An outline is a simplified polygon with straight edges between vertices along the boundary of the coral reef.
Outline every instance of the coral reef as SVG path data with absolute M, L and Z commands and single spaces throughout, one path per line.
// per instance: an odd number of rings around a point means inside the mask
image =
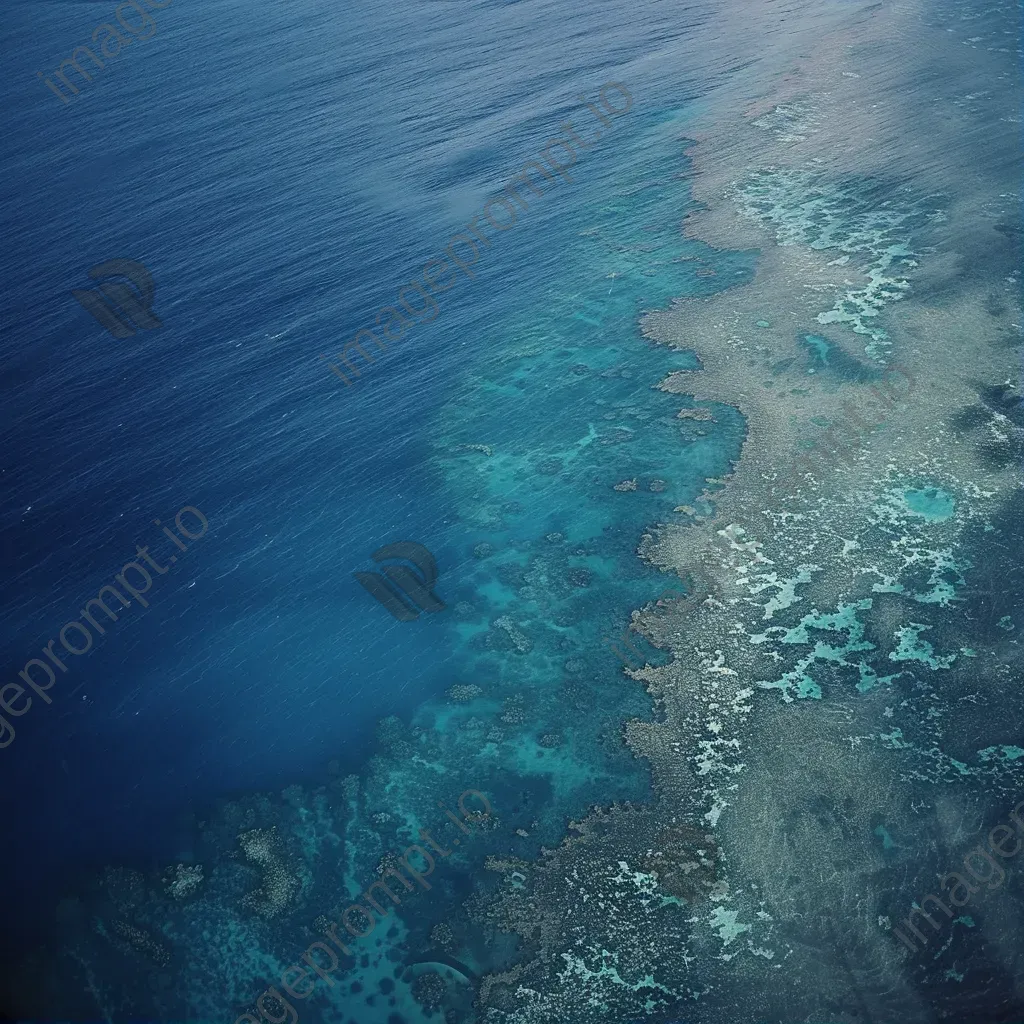
M 432 972 L 423 974 L 416 978 L 413 987 L 413 996 L 419 1004 L 429 1011 L 436 1011 L 442 1007 L 447 991 L 447 987 L 443 979 L 438 973 Z
M 513 650 L 519 654 L 528 654 L 533 648 L 533 643 L 530 639 L 509 616 L 499 616 L 492 624 L 492 630 L 488 638 L 498 649 L 507 650 Z
M 456 703 L 467 703 L 473 701 L 483 693 L 482 688 L 474 684 L 457 684 L 452 686 L 448 689 L 447 694 L 450 700 Z
M 944 202 L 939 196 L 899 202 L 892 184 L 856 179 L 833 181 L 804 170 L 762 170 L 753 175 L 735 194 L 743 214 L 773 224 L 779 245 L 802 245 L 814 250 L 833 250 L 841 254 L 836 261 L 844 266 L 855 256 L 859 261 L 858 271 L 868 279 L 863 286 L 850 289 L 837 298 L 832 309 L 816 314 L 816 323 L 845 325 L 858 334 L 868 335 L 873 341 L 864 350 L 874 357 L 889 334 L 875 323 L 885 304 L 902 298 L 910 286 L 906 273 L 919 264 L 920 254 L 909 247 L 909 240 L 918 228 L 941 219 Z
M 255 829 L 239 834 L 238 840 L 246 859 L 260 870 L 262 875 L 262 885 L 243 896 L 242 906 L 264 917 L 271 918 L 283 913 L 293 901 L 300 887 L 297 879 L 289 872 L 280 855 L 276 825 L 268 829 Z
M 201 885 L 204 877 L 202 865 L 196 864 L 176 864 L 164 877 L 165 890 L 174 899 L 183 899 L 193 894 Z
M 126 947 L 140 954 L 158 966 L 164 966 L 170 961 L 170 955 L 165 946 L 139 927 L 121 919 L 114 921 L 110 927 L 111 932 L 123 941 L 122 949 Z
M 1024 456 L 1024 422 L 1017 397 L 1020 285 L 1014 258 L 986 205 L 1012 188 L 1005 155 L 992 134 L 974 133 L 988 164 L 956 139 L 964 123 L 900 137 L 875 93 L 892 40 L 923 29 L 906 9 L 846 24 L 844 33 L 877 48 L 870 77 L 828 38 L 801 41 L 802 72 L 740 117 L 703 125 L 692 151 L 706 208 L 688 217 L 684 229 L 717 245 L 761 249 L 755 280 L 741 289 L 679 301 L 642 319 L 646 339 L 697 352 L 701 367 L 670 374 L 661 387 L 692 402 L 737 407 L 747 420 L 743 452 L 731 475 L 718 479 L 644 536 L 639 551 L 655 565 L 709 582 L 703 599 L 640 612 L 633 628 L 673 659 L 628 670 L 656 702 L 657 722 L 630 722 L 626 743 L 652 766 L 657 794 L 650 827 L 637 810 L 588 817 L 583 834 L 530 863 L 507 863 L 500 893 L 484 914 L 525 943 L 517 963 L 484 979 L 481 992 L 487 1022 L 608 1021 L 679 1018 L 706 1021 L 832 1019 L 857 1006 L 859 1019 L 914 1021 L 984 1019 L 985 1006 L 1013 1006 L 1020 971 L 997 951 L 1019 945 L 1019 927 L 994 912 L 982 941 L 909 964 L 888 933 L 901 910 L 946 868 L 934 851 L 956 847 L 1019 790 L 1020 761 L 991 755 L 1024 727 L 1009 681 L 1024 667 L 1011 637 L 1023 575 L 1009 552 L 1021 546 L 1019 479 L 1009 468 Z M 978 194 L 945 195 L 933 172 L 953 154 Z M 979 77 L 951 43 L 931 37 L 961 81 Z M 884 139 L 886 145 L 850 152 L 851 119 L 855 137 Z M 975 600 L 979 574 L 1002 581 Z M 968 251 L 986 272 L 961 273 Z M 644 478 L 627 472 L 617 490 Z
M 656 835 L 656 847 L 648 851 L 641 862 L 644 870 L 657 880 L 660 887 L 669 894 L 691 903 L 712 893 L 718 884 L 718 867 L 720 855 L 714 835 L 685 824 L 676 824 L 663 829 Z
M 658 830 L 657 818 L 647 810 L 625 806 L 597 812 L 569 827 L 577 834 L 546 853 L 538 863 L 490 860 L 487 867 L 502 874 L 502 887 L 489 913 L 523 937 L 530 952 L 514 969 L 486 977 L 479 991 L 486 1021 L 534 1024 L 556 1020 L 582 1020 L 599 1010 L 603 1020 L 629 1020 L 664 1011 L 697 997 L 704 985 L 687 949 L 692 930 L 689 911 L 681 901 L 659 889 L 656 877 L 641 866 Z

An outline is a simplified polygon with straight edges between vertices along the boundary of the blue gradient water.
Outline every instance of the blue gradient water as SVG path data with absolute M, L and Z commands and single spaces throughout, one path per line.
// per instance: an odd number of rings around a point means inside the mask
M 11 911 L 37 906 L 87 862 L 184 856 L 191 811 L 233 792 L 315 776 L 331 758 L 357 767 L 369 751 L 371 724 L 388 713 L 409 717 L 424 699 L 473 676 L 472 625 L 501 612 L 500 570 L 547 532 L 606 546 L 575 563 L 596 577 L 579 641 L 596 644 L 666 586 L 632 555 L 641 534 L 724 470 L 743 429 L 725 413 L 679 448 L 678 401 L 650 389 L 673 366 L 691 365 L 638 337 L 638 312 L 745 279 L 753 257 L 717 254 L 678 235 L 687 200 L 681 142 L 688 103 L 707 83 L 678 61 L 678 44 L 704 13 L 676 5 L 601 4 L 600 10 L 532 0 L 515 3 L 401 3 L 344 10 L 315 4 L 193 6 L 181 0 L 155 13 L 156 36 L 134 42 L 63 107 L 34 75 L 55 66 L 114 12 L 106 3 L 23 4 L 4 13 L 8 97 L 3 116 L 3 488 L 0 518 L 4 563 L 2 662 L 7 683 L 144 544 L 171 553 L 154 522 L 193 504 L 209 518 L 210 532 L 154 583 L 149 609 L 131 608 L 24 718 L 5 760 L 3 875 L 19 880 Z M 627 84 L 635 105 L 580 158 L 571 183 L 559 182 L 486 251 L 477 274 L 439 297 L 440 317 L 415 328 L 347 389 L 318 357 L 336 353 L 568 119 L 586 139 L 601 128 L 583 105 L 609 79 Z M 438 556 L 442 598 L 476 605 L 475 617 L 425 616 L 413 623 L 396 623 L 351 578 L 381 543 L 419 540 Z M 115 257 L 140 260 L 154 276 L 161 330 L 116 342 L 71 299 L 93 265 Z M 500 453 L 487 470 L 451 449 L 459 443 L 487 444 Z M 641 472 L 637 493 L 614 492 L 609 484 Z M 585 443 L 616 429 L 609 413 L 629 422 L 602 448 Z M 600 670 L 615 678 L 619 665 L 606 649 Z M 556 458 L 565 472 L 524 472 Z M 485 540 L 497 554 L 482 561 L 472 553 Z M 672 263 L 684 251 L 706 263 Z M 664 491 L 643 488 L 668 475 Z

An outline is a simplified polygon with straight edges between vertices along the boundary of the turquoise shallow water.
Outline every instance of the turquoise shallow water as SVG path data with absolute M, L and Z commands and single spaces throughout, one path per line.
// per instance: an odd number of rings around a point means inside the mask
M 486 325 L 479 338 L 483 357 L 465 375 L 437 417 L 430 466 L 459 516 L 462 551 L 472 555 L 459 630 L 472 639 L 463 649 L 466 679 L 491 679 L 497 667 L 486 646 L 497 641 L 487 625 L 498 615 L 511 615 L 531 645 L 530 654 L 504 660 L 500 670 L 506 685 L 518 674 L 549 691 L 564 675 L 567 660 L 578 677 L 615 676 L 615 664 L 601 638 L 619 635 L 631 609 L 651 601 L 673 582 L 643 567 L 634 553 L 643 532 L 657 522 L 671 521 L 739 451 L 743 423 L 731 408 L 711 408 L 712 420 L 677 418 L 691 403 L 653 387 L 670 369 L 696 367 L 692 358 L 650 345 L 638 335 L 638 313 L 665 305 L 673 294 L 700 294 L 745 280 L 753 267 L 750 254 L 722 254 L 681 238 L 677 221 L 685 203 L 685 183 L 678 174 L 678 144 L 667 144 L 662 161 L 652 160 L 651 147 L 643 138 L 630 141 L 647 166 L 619 168 L 618 189 L 574 221 L 577 229 L 561 252 L 558 283 L 515 305 L 499 325 Z

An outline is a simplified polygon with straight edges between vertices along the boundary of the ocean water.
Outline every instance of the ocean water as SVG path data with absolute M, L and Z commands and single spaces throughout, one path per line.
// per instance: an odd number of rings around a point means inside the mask
M 590 671 L 615 680 L 619 663 L 601 638 L 624 629 L 631 611 L 668 585 L 633 556 L 642 531 L 697 494 L 738 449 L 743 426 L 728 410 L 688 431 L 673 419 L 678 402 L 651 389 L 672 365 L 687 362 L 640 339 L 635 318 L 681 293 L 706 294 L 748 276 L 753 255 L 721 253 L 679 237 L 688 201 L 681 138 L 703 75 L 669 67 L 675 42 L 705 15 L 699 8 L 657 7 L 638 20 L 627 5 L 572 17 L 550 3 L 474 5 L 419 4 L 344 13 L 309 6 L 196 8 L 180 2 L 152 12 L 153 38 L 134 40 L 65 106 L 37 79 L 114 13 L 99 3 L 22 5 L 5 13 L 5 37 L 18 55 L 4 117 L 4 482 L 2 505 L 6 682 L 146 543 L 163 563 L 175 550 L 156 527 L 190 504 L 207 516 L 210 531 L 153 588 L 150 608 L 132 607 L 58 683 L 49 707 L 37 699 L 4 755 L 17 785 L 5 788 L 5 870 L 22 881 L 7 903 L 22 928 L 76 871 L 113 858 L 140 863 L 188 853 L 193 812 L 231 793 L 322 776 L 329 760 L 357 768 L 373 748 L 373 723 L 390 713 L 408 720 L 426 698 L 500 670 L 521 677 L 524 689 L 552 686 L 567 655 L 540 616 L 561 602 L 575 625 L 558 627 Z M 552 137 L 567 117 L 594 147 L 485 252 L 474 280 L 460 274 L 432 323 L 420 323 L 347 388 L 319 358 L 334 355 Z M 352 579 L 379 545 L 409 538 L 437 556 L 448 614 L 396 623 Z M 113 257 L 140 260 L 153 275 L 159 330 L 116 341 L 71 298 L 93 266 Z M 476 653 L 472 641 L 508 604 L 547 534 L 562 533 L 528 613 L 543 651 L 521 666 Z M 608 80 L 626 83 L 634 106 L 607 130 L 575 96 L 594 101 Z M 646 700 L 623 687 L 612 713 L 641 713 Z M 645 774 L 637 767 L 621 792 L 641 796 Z M 456 453 L 465 443 L 488 444 L 494 457 Z M 638 491 L 622 495 L 612 485 L 640 473 Z
M 717 36 L 712 3 L 564 5 L 542 0 L 403 0 L 383 8 L 170 3 L 65 106 L 39 80 L 113 15 L 115 4 L 59 1 L 11 6 L 1 15 L 9 73 L 3 115 L 3 481 L 0 522 L 4 563 L 2 685 L 10 681 L 145 544 L 168 569 L 119 618 L 24 716 L 10 718 L 3 793 L 4 961 L 18 966 L 3 995 L 14 1015 L 74 1020 L 320 1020 L 339 1024 L 512 1023 L 473 1007 L 480 979 L 510 970 L 543 938 L 542 885 L 571 887 L 579 867 L 559 859 L 573 842 L 661 912 L 728 891 L 720 840 L 650 810 L 657 796 L 650 766 L 623 743 L 624 730 L 665 720 L 665 701 L 624 672 L 622 639 L 635 609 L 700 582 L 637 557 L 655 533 L 686 520 L 738 461 L 748 426 L 736 407 L 658 389 L 668 374 L 701 366 L 695 354 L 646 339 L 639 318 L 681 299 L 700 303 L 753 282 L 760 251 L 718 248 L 683 234 L 683 219 L 699 210 L 687 146 L 713 91 L 742 78 L 759 46 Z M 506 232 L 487 227 L 477 261 L 346 384 L 327 367 L 514 175 L 568 129 L 587 141 L 567 175 L 544 183 Z M 425 883 L 379 928 L 351 941 L 352 959 L 307 1002 L 258 999 L 397 858 L 440 837 Z M 838 189 L 757 171 L 749 211 L 780 230 L 780 244 L 859 245 L 892 190 L 852 177 Z M 136 259 L 153 275 L 159 329 L 115 340 L 71 296 L 108 259 Z M 380 547 L 407 540 L 435 556 L 443 611 L 397 622 L 355 579 Z M 772 374 L 820 375 L 840 387 L 874 379 L 836 340 L 842 327 L 862 327 L 860 306 L 794 333 L 792 359 Z M 924 193 L 902 220 L 886 214 L 862 251 L 910 260 L 899 231 L 925 233 L 939 201 Z M 923 478 L 899 500 L 929 523 L 950 518 L 955 499 Z M 200 510 L 210 527 L 182 551 L 161 532 L 186 505 Z M 608 81 L 627 87 L 632 106 L 605 122 L 588 107 Z M 849 628 L 844 655 L 864 648 L 858 622 L 815 608 L 812 628 Z M 607 838 L 622 827 L 650 840 L 640 871 Z M 724 904 L 710 915 L 724 951 L 749 928 Z M 660 997 L 651 981 L 650 1019 L 715 1021 Z M 632 632 L 629 658 L 663 667 L 673 654 Z M 831 1007 L 829 1020 L 869 1020 L 866 1005 Z M 1020 748 L 999 737 L 986 760 L 1013 762 Z M 600 977 L 627 967 L 597 944 Z M 828 0 L 821 16 L 871 6 Z M 595 996 L 588 1011 L 610 1021 L 616 1010 Z M 676 921 L 655 939 L 666 950 L 679 940 Z M 881 672 L 862 675 L 863 691 L 890 684 Z M 900 845 L 899 821 L 873 840 Z M 566 954 L 565 978 L 589 971 Z M 805 675 L 799 697 L 823 692 Z M 854 241 L 834 241 L 843 217 Z M 489 813 L 464 808 L 470 790 Z

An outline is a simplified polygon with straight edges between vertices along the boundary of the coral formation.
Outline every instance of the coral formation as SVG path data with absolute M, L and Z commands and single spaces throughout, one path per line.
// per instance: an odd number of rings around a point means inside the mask
M 203 869 L 201 864 L 176 864 L 164 877 L 164 882 L 167 893 L 175 899 L 183 899 L 193 894 L 203 882 Z
M 264 917 L 270 918 L 281 914 L 293 901 L 300 887 L 298 881 L 287 869 L 279 853 L 279 844 L 276 826 L 266 829 L 255 829 L 239 834 L 237 838 L 247 860 L 261 870 L 262 878 L 260 886 L 242 897 L 242 906 Z
M 465 703 L 473 701 L 483 693 L 482 688 L 474 684 L 457 684 L 452 686 L 448 689 L 447 694 L 450 700 L 456 703 Z
M 502 615 L 494 620 L 488 640 L 499 649 L 506 650 L 513 650 L 519 654 L 528 654 L 533 648 L 533 642 L 509 616 Z
M 105 895 L 121 914 L 128 916 L 132 910 L 143 902 L 146 896 L 145 879 L 139 872 L 117 866 L 109 866 L 103 869 L 101 884 Z
M 439 947 L 447 952 L 453 951 L 456 946 L 456 942 L 454 934 L 450 926 L 445 922 L 441 922 L 434 927 L 430 933 L 430 940 Z
M 129 949 L 141 955 L 158 966 L 164 966 L 170 961 L 170 955 L 165 946 L 142 929 L 123 919 L 118 919 L 111 924 L 110 929 L 114 936 L 123 941 L 119 945 L 124 949 Z
M 641 865 L 658 883 L 665 892 L 691 903 L 710 894 L 716 887 L 718 880 L 717 869 L 720 856 L 714 835 L 684 824 L 664 827 L 656 836 L 656 847 L 646 852 Z
M 413 994 L 416 1001 L 428 1011 L 436 1011 L 442 1007 L 446 993 L 447 987 L 443 979 L 438 973 L 432 972 L 423 974 L 416 978 L 413 987 Z
M 505 699 L 501 716 L 501 721 L 510 725 L 515 725 L 520 724 L 526 721 L 526 717 L 524 705 L 524 697 L 520 694 L 515 694 Z

